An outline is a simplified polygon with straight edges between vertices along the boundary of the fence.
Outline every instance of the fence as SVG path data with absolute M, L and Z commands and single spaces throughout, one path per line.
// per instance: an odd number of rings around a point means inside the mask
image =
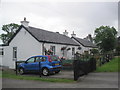
M 72 58 L 74 59 L 61 60 L 62 62 L 62 70 L 73 70 L 73 64 L 74 60 L 85 61 L 89 61 L 91 57 L 89 54 L 89 56 L 81 55 L 77 55 L 77 57 Z M 76 56 L 76 55 L 75 54 L 75 56 Z
M 75 59 L 73 63 L 74 71 L 74 80 L 78 80 L 79 77 L 85 75 L 89 74 L 88 73 L 93 71 L 96 70 L 96 60 L 94 58 L 90 58 L 88 61 L 76 60 Z
M 73 61 L 75 60 L 62 60 L 62 70 L 73 70 Z

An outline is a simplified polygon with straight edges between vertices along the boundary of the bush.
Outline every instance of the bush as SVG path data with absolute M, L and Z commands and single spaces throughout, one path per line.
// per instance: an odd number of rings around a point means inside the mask
M 72 66 L 73 64 L 73 60 L 63 60 L 62 63 L 63 66 Z

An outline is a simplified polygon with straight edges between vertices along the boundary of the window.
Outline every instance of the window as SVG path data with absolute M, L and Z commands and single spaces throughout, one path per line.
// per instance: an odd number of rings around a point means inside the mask
M 35 60 L 35 58 L 31 58 L 26 61 L 29 63 L 33 63 Z
M 17 60 L 17 47 L 13 47 L 13 61 Z
M 72 51 L 72 55 L 76 54 L 75 53 L 75 48 L 73 46 Z
M 4 55 L 4 49 L 2 48 L 0 48 L 0 55 Z
M 55 55 L 55 46 L 51 46 L 51 50 L 53 51 L 53 55 Z
M 84 51 L 85 54 L 89 54 L 89 51 Z

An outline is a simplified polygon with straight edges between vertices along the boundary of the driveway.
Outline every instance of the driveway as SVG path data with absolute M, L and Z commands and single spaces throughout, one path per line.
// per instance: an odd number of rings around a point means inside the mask
M 3 88 L 118 88 L 118 73 L 116 72 L 112 73 L 90 73 L 87 75 L 80 77 L 77 82 L 69 83 L 56 83 L 48 82 L 36 81 L 28 80 L 30 81 L 26 80 L 21 80 L 9 79 L 3 78 L 2 83 Z M 64 71 L 60 73 L 61 74 L 51 75 L 46 78 L 69 78 L 73 79 L 73 72 L 71 71 Z

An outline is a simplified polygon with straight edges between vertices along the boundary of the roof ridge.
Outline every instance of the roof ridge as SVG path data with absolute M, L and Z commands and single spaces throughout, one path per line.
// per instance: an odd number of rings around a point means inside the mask
M 75 38 L 81 39 L 87 41 L 89 41 L 90 43 L 90 41 L 84 38 L 74 37 Z
M 70 38 L 70 37 L 60 33 L 55 33 L 57 32 L 50 31 L 43 29 L 36 27 L 38 28 L 31 26 L 28 27 L 32 28 L 44 31 L 57 34 L 60 35 Z
M 50 31 L 43 29 L 36 27 L 38 28 L 31 26 L 28 27 L 36 29 L 41 30 L 52 33 L 56 33 L 56 32 Z M 63 34 L 61 34 L 61 35 L 62 35 Z M 57 33 L 57 34 L 58 34 L 58 33 Z M 60 34 L 60 33 L 59 33 L 59 34 Z

